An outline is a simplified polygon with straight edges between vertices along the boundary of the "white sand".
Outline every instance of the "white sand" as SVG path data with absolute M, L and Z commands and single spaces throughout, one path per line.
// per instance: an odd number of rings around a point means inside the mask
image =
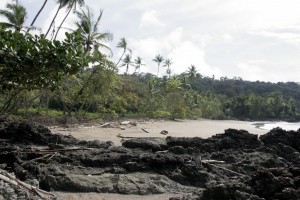
M 230 128 L 247 130 L 248 132 L 259 135 L 267 133 L 269 131 L 256 128 L 253 122 L 242 121 L 226 120 L 212 120 L 201 119 L 197 120 L 192 120 L 170 121 L 166 120 L 154 121 L 137 121 L 137 126 L 131 126 L 131 127 L 124 125 L 125 130 L 121 130 L 121 128 L 104 128 L 97 125 L 89 127 L 85 126 L 79 126 L 75 128 L 71 128 L 49 127 L 53 133 L 59 133 L 67 135 L 71 135 L 79 139 L 86 140 L 90 140 L 113 141 L 117 145 L 121 145 L 121 139 L 118 135 L 125 137 L 165 137 L 169 136 L 178 137 L 198 137 L 207 138 L 218 133 L 224 133 L 224 130 Z M 163 130 L 167 130 L 169 134 L 165 135 L 160 133 Z M 141 129 L 144 129 L 150 133 L 147 133 Z

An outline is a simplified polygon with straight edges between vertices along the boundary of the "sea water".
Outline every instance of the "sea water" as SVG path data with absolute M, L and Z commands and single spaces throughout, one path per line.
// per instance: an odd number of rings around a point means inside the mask
M 285 122 L 279 121 L 281 122 L 255 122 L 254 125 L 258 126 L 256 127 L 264 130 L 270 130 L 274 128 L 279 127 L 285 130 L 292 130 L 297 131 L 300 127 L 300 122 Z

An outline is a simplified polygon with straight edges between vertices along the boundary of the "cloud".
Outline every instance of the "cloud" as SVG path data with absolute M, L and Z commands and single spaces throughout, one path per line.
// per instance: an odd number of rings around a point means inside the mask
M 261 61 L 249 61 L 247 62 L 241 62 L 237 63 L 237 70 L 240 71 L 236 74 L 247 74 L 247 80 L 255 81 L 259 80 L 263 80 L 265 74 L 264 74 L 261 66 L 259 66 L 261 63 Z M 264 62 L 263 60 L 262 62 Z
M 148 11 L 143 14 L 140 21 L 140 25 L 139 28 L 153 28 L 162 27 L 165 25 L 160 21 L 162 20 L 159 20 L 157 11 L 155 10 L 150 10 L 152 11 Z
M 172 73 L 179 74 L 186 71 L 191 64 L 195 65 L 198 71 L 204 75 L 209 76 L 216 75 L 214 76 L 220 77 L 223 73 L 219 69 L 212 67 L 206 63 L 205 58 L 205 52 L 202 45 L 202 42 L 196 43 L 186 37 L 185 33 L 182 27 L 178 27 L 172 31 L 167 35 L 163 37 L 150 37 L 139 40 L 132 40 L 130 41 L 133 48 L 134 56 L 141 56 L 146 63 L 145 71 L 156 74 L 157 70 L 157 65 L 152 60 L 156 54 L 161 54 L 164 58 L 164 59 L 168 58 L 172 59 L 173 63 L 171 66 Z M 160 69 L 160 76 L 165 74 L 165 69 Z

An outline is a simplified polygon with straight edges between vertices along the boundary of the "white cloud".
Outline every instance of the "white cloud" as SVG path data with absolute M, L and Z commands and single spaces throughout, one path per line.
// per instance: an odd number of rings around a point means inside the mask
M 255 81 L 259 80 L 263 80 L 265 74 L 264 74 L 261 66 L 259 66 L 259 62 L 251 61 L 247 61 L 249 62 L 241 62 L 237 64 L 237 70 L 240 71 L 236 73 L 237 75 L 240 74 L 247 74 L 247 80 Z
M 168 58 L 172 59 L 173 63 L 171 66 L 172 73 L 179 74 L 186 71 L 190 65 L 194 64 L 199 72 L 205 75 L 220 77 L 223 73 L 219 69 L 211 67 L 206 63 L 205 58 L 205 52 L 201 44 L 202 41 L 198 43 L 195 43 L 187 38 L 182 28 L 183 27 L 178 27 L 167 35 L 161 38 L 157 37 L 150 37 L 145 39 L 137 40 L 130 40 L 133 48 L 134 56 L 140 56 L 145 59 L 147 66 L 146 71 L 151 73 L 156 74 L 157 70 L 157 65 L 152 60 L 156 54 L 161 54 L 165 59 Z M 160 69 L 160 76 L 165 74 L 165 69 Z
M 148 11 L 143 14 L 141 18 L 140 25 L 139 27 L 142 28 L 152 28 L 163 27 L 164 25 L 158 17 L 158 14 L 156 10 L 150 10 L 152 11 Z

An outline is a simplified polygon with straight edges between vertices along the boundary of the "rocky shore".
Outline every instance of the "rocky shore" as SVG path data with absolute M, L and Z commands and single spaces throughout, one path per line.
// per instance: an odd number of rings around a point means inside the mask
M 248 199 L 255 200 L 286 199 L 295 200 L 300 199 L 300 131 L 287 131 L 277 128 L 260 137 L 243 130 L 227 129 L 224 133 L 216 135 L 206 139 L 198 138 L 177 138 L 173 137 L 161 138 L 139 138 L 129 139 L 123 142 L 122 146 L 116 146 L 111 142 L 79 140 L 71 136 L 52 134 L 48 128 L 32 123 L 10 122 L 4 120 L 0 122 L 0 175 L 4 176 L 6 172 L 15 176 L 18 180 L 46 191 L 83 192 L 111 193 L 126 194 L 130 195 L 173 194 L 172 200 L 189 199 L 209 200 L 214 199 L 226 199 L 239 200 Z M 54 196 L 24 189 L 21 184 L 11 184 L 0 177 L 0 199 L 39 199 L 44 198 L 60 199 Z

